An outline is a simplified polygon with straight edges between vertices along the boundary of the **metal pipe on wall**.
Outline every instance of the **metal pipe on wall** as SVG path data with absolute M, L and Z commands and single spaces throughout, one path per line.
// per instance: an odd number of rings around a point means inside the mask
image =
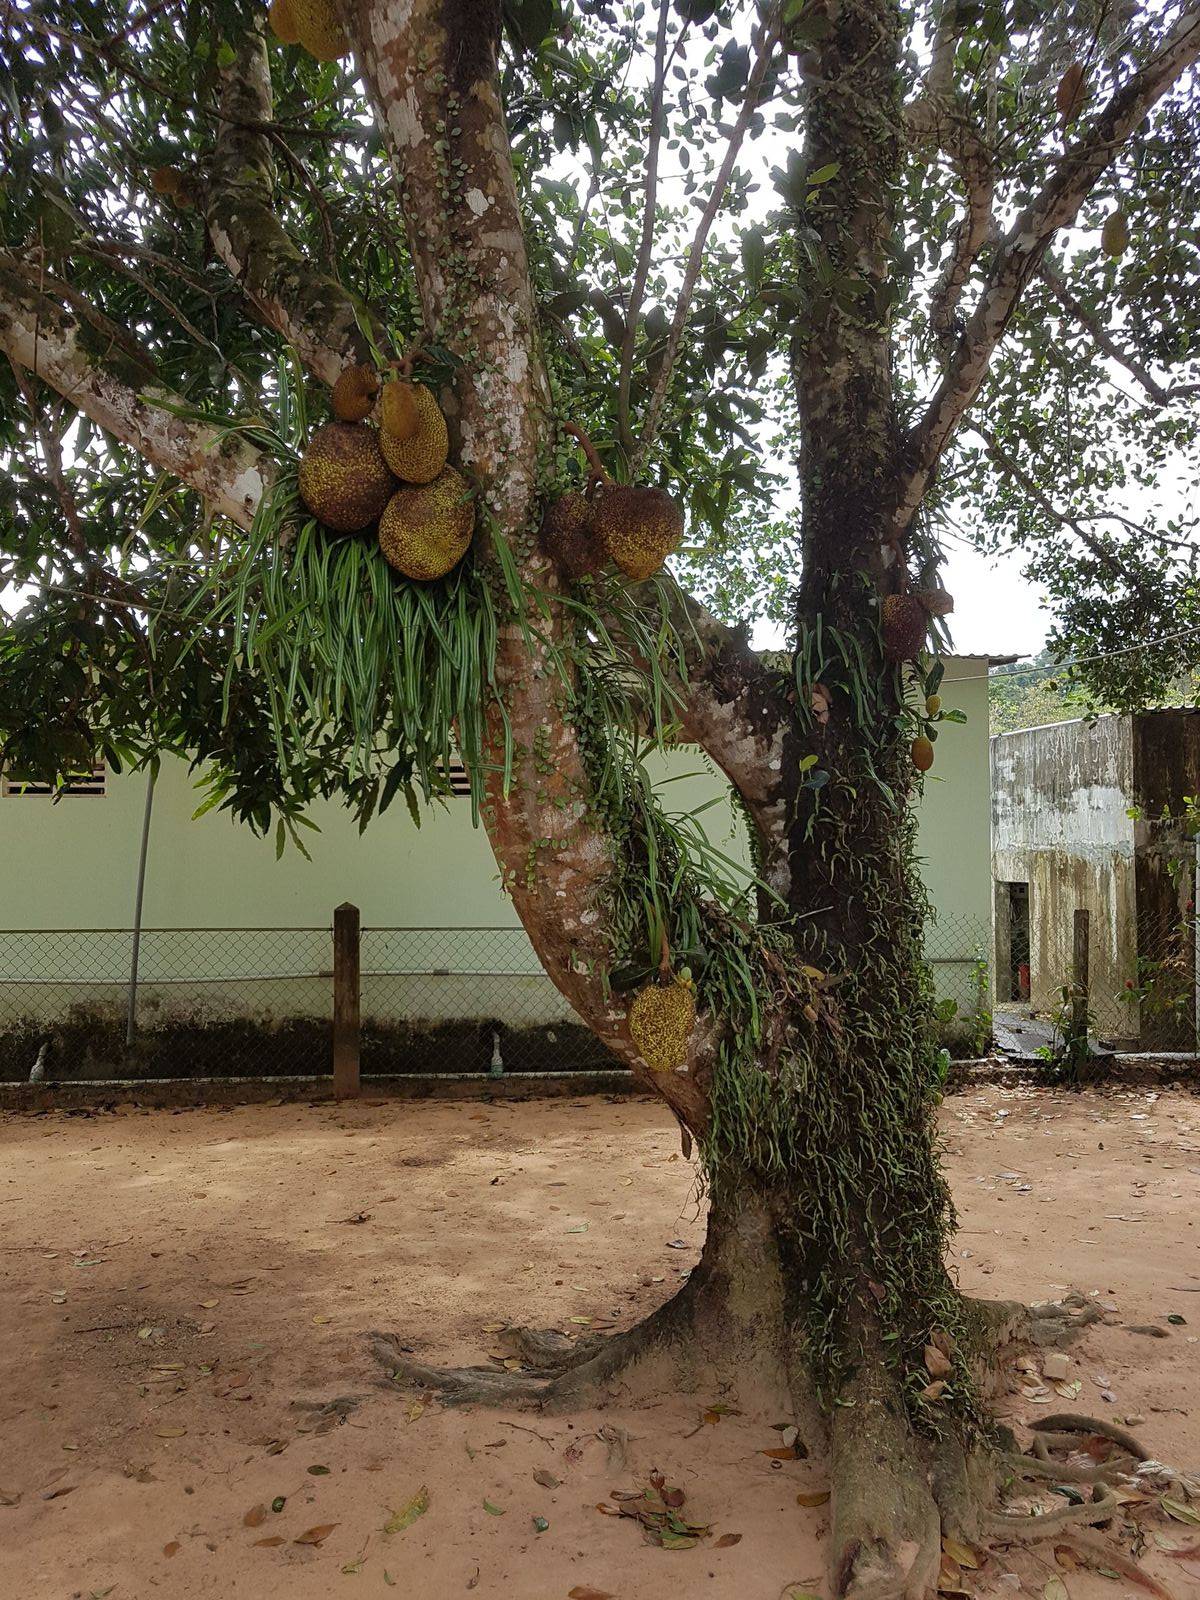
M 157 767 L 152 761 L 148 771 L 139 853 L 133 924 L 133 936 L 127 1010 L 126 1047 L 131 1048 L 136 1037 L 138 987 L 143 903 L 150 828 Z

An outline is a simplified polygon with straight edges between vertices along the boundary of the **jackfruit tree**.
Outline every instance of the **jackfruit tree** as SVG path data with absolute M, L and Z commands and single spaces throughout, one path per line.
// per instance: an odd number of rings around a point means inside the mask
M 940 1088 L 910 802 L 936 755 L 946 611 L 940 539 L 1016 545 L 1058 605 L 1057 641 L 1108 704 L 1145 695 L 1186 668 L 1200 622 L 1186 484 L 1200 389 L 1200 4 L 790 0 L 757 8 L 711 0 L 285 0 L 194 4 L 51 0 L 4 13 L 0 284 L 4 472 L 0 581 L 11 586 L 0 653 L 0 752 L 20 769 L 53 776 L 101 753 L 116 766 L 183 751 L 207 776 L 209 805 L 298 843 L 310 801 L 340 795 L 364 823 L 402 795 L 418 814 L 457 749 L 506 886 L 548 974 L 590 1027 L 668 1105 L 700 1157 L 711 1204 L 707 1247 L 685 1288 L 642 1327 L 562 1356 L 529 1337 L 524 1372 L 435 1372 L 383 1342 L 389 1369 L 462 1398 L 571 1405 L 619 1373 L 632 1391 L 717 1371 L 791 1412 L 831 1469 L 831 1592 L 875 1600 L 934 1592 L 942 1538 L 1014 1540 L 1115 1517 L 1108 1493 L 1040 1518 L 1005 1511 L 1005 1495 L 1048 1474 L 994 1423 L 991 1386 L 1006 1346 L 1035 1332 L 1025 1307 L 968 1300 L 946 1271 L 951 1208 L 934 1149 Z M 749 881 L 656 802 L 642 757 L 675 738 L 701 746 L 727 778 L 746 816 L 755 867 Z M 757 610 L 782 624 L 789 649 L 759 657 L 743 624 Z

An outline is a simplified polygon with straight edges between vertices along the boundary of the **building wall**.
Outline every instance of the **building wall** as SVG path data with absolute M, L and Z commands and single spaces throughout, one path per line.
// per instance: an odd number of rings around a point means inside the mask
M 1035 1010 L 1052 1010 L 1059 1002 L 1061 985 L 1070 981 L 1073 917 L 1077 907 L 1090 911 L 1091 983 L 1096 995 L 1120 995 L 1135 963 L 1137 906 L 1134 823 L 1128 815 L 1134 787 L 1132 722 L 1128 717 L 1109 716 L 1090 724 L 1075 721 L 1001 735 L 992 738 L 992 873 L 998 886 L 1002 945 L 1003 885 L 1016 881 L 1029 884 L 1031 1002 Z M 1138 1035 L 1137 1006 L 1128 1004 L 1128 1038 Z M 1002 947 L 996 965 L 1003 969 Z
M 311 861 L 289 846 L 277 861 L 273 845 L 217 811 L 192 819 L 201 795 L 182 760 L 166 759 L 155 790 L 143 919 L 146 929 L 316 929 L 312 935 L 221 938 L 148 935 L 143 950 L 147 1005 L 168 1012 L 197 986 L 172 987 L 170 979 L 211 979 L 199 997 L 207 1007 L 227 1005 L 239 981 L 252 975 L 258 1009 L 286 1013 L 325 1006 L 326 934 L 334 906 L 348 900 L 359 906 L 364 928 L 431 929 L 385 949 L 383 934 L 364 937 L 364 1009 L 370 1012 L 374 970 L 405 975 L 386 984 L 391 1007 L 457 1016 L 472 1005 L 483 1015 L 502 1014 L 502 995 L 521 993 L 521 1014 L 552 1022 L 565 1010 L 520 931 L 469 935 L 463 930 L 520 930 L 483 831 L 472 827 L 469 800 L 455 799 L 426 808 L 418 830 L 400 799 L 360 835 L 350 814 L 332 802 L 318 803 L 310 813 L 320 832 L 304 834 Z M 5 981 L 36 980 L 42 1005 L 58 1013 L 81 997 L 121 1004 L 129 960 L 129 936 L 116 933 L 63 942 L 48 935 L 52 929 L 127 929 L 131 925 L 146 777 L 109 773 L 104 797 L 0 797 L 0 1028 L 5 1010 Z M 966 726 L 944 725 L 920 814 L 922 868 L 940 919 L 929 944 L 948 993 L 966 987 L 990 915 L 986 660 L 952 658 L 942 697 L 968 714 Z M 650 761 L 663 803 L 676 816 L 709 805 L 697 821 L 715 849 L 745 864 L 745 829 L 721 779 L 704 753 L 686 747 Z
M 1141 1008 L 1143 1045 L 1147 1048 L 1194 1049 L 1197 1041 L 1198 1002 L 1197 923 L 1195 912 L 1197 848 L 1184 800 L 1200 796 L 1200 708 L 1170 708 L 1142 714 L 1134 719 L 1134 798 L 1138 814 L 1134 822 L 1137 881 L 1138 954 L 1141 979 L 1151 978 L 1147 1001 Z
M 1023 881 L 1029 885 L 1031 1003 L 1036 1010 L 1050 1010 L 1058 1003 L 1061 986 L 1070 980 L 1073 915 L 1078 907 L 1090 911 L 1091 979 L 1097 993 L 1115 994 L 1122 990 L 1136 942 L 1135 828 L 1127 814 L 1133 790 L 1133 744 L 1130 718 L 1112 716 L 1089 725 L 1078 720 L 996 736 L 992 740 L 992 833 L 993 875 L 997 885 Z M 1136 1007 L 1130 1007 L 1130 1036 L 1137 1035 Z

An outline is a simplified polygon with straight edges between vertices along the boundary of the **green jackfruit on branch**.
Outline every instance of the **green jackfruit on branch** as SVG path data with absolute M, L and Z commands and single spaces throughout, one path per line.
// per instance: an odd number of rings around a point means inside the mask
M 592 527 L 597 539 L 617 566 L 628 576 L 641 582 L 661 569 L 668 556 L 677 548 L 683 538 L 684 522 L 682 511 L 667 493 L 659 488 L 624 485 L 610 485 L 598 489 L 592 505 Z
M 432 483 L 402 486 L 390 499 L 379 522 L 379 546 L 390 564 L 409 578 L 427 582 L 445 575 L 461 560 L 471 542 L 475 514 L 469 485 L 455 469 L 446 466 Z
M 667 983 L 651 982 L 638 991 L 631 1004 L 628 1016 L 630 1036 L 639 1053 L 654 1072 L 672 1072 L 687 1062 L 689 1039 L 696 1022 L 696 1007 L 694 991 L 690 981 L 677 977 Z
M 332 422 L 317 430 L 310 440 L 301 461 L 299 471 L 299 490 L 306 507 L 326 526 L 338 532 L 357 532 L 377 521 L 397 486 L 381 451 L 377 433 L 365 423 Z

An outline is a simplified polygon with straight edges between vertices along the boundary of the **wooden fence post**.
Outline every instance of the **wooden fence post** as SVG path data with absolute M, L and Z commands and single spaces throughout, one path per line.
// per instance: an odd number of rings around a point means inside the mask
M 360 1089 L 360 913 L 356 906 L 348 902 L 338 906 L 334 913 L 333 1010 L 333 1088 L 337 1099 L 359 1096 Z
M 1087 909 L 1076 909 L 1074 913 L 1073 932 L 1072 994 L 1071 1001 L 1073 1030 L 1077 1036 L 1086 1035 L 1089 999 L 1090 927 L 1090 915 Z

